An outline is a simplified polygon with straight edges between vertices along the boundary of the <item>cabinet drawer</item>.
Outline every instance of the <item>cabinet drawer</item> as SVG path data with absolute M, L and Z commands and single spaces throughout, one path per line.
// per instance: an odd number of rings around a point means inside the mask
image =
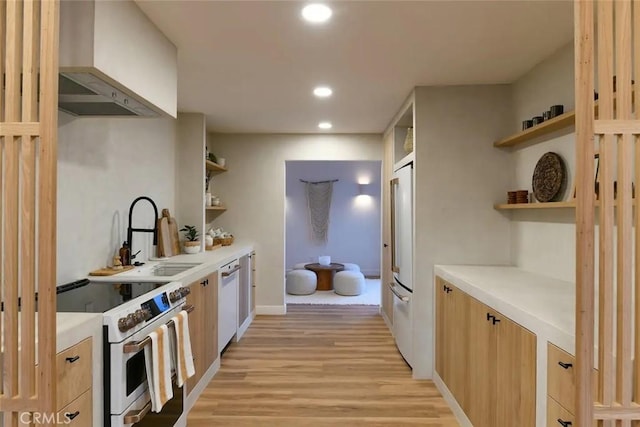
M 557 347 L 549 342 L 548 347 L 548 368 L 547 375 L 548 387 L 547 394 L 565 408 L 572 413 L 575 411 L 575 372 L 574 368 L 575 364 L 575 357 Z
M 89 389 L 79 397 L 70 403 L 65 407 L 59 411 L 58 420 L 68 427 L 91 427 L 93 422 L 92 403 L 92 391 Z
M 553 399 L 549 397 L 547 400 L 547 427 L 561 427 L 576 426 L 575 422 L 574 415 L 561 406 L 560 404 Z
M 84 392 L 91 388 L 92 384 L 92 339 L 89 338 L 57 354 L 56 358 L 57 372 L 57 386 L 56 407 L 59 409 L 64 407 L 73 401 Z

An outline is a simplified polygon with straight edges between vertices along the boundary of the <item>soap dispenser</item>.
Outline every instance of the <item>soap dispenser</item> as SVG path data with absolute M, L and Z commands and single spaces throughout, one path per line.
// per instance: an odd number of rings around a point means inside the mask
M 123 266 L 127 266 L 131 264 L 131 259 L 130 254 L 131 256 L 129 245 L 127 241 L 124 241 L 122 246 L 119 251 L 120 258 Z

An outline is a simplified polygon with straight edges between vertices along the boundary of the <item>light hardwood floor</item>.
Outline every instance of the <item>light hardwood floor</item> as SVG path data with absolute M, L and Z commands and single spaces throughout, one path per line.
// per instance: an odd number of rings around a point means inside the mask
M 458 426 L 450 410 L 431 381 L 419 381 L 411 379 L 411 373 L 396 349 L 392 336 L 378 313 L 378 308 L 369 306 L 290 306 L 286 316 L 258 316 L 240 343 L 232 344 L 222 358 L 221 368 L 195 405 L 188 417 L 188 426 L 394 426 L 415 425 L 438 426 Z

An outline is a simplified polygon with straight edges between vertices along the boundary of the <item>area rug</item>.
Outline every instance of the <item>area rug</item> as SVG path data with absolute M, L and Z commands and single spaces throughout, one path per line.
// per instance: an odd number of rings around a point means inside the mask
M 380 305 L 380 279 L 366 279 L 366 291 L 362 294 L 358 296 L 342 296 L 337 294 L 333 291 L 317 291 L 313 294 L 309 295 L 292 295 L 286 294 L 286 304 L 301 304 L 324 305 Z

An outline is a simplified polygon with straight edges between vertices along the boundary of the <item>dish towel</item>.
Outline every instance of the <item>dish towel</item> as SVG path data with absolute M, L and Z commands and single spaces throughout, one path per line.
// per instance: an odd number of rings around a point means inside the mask
M 173 340 L 172 351 L 177 380 L 177 386 L 182 387 L 187 379 L 195 375 L 195 371 L 190 340 L 190 335 L 188 321 L 188 313 L 183 310 L 177 316 L 173 317 L 175 336 Z
M 167 325 L 163 325 L 149 334 L 151 341 L 150 345 L 145 346 L 145 358 L 147 378 L 151 400 L 153 412 L 160 412 L 165 403 L 173 397 L 171 365 L 170 338 Z

